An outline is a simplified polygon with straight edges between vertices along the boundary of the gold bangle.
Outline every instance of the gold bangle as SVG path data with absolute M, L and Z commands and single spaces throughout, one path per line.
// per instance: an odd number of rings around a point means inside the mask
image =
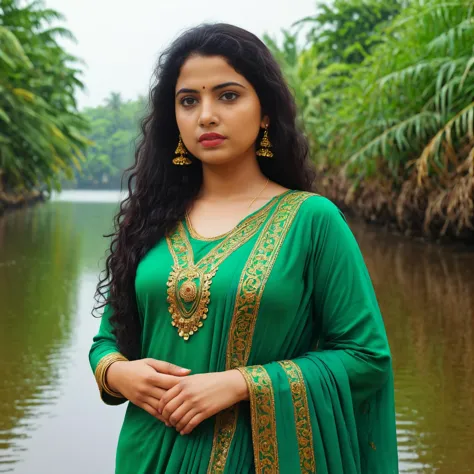
M 121 361 L 128 361 L 128 359 L 118 352 L 114 352 L 107 355 L 100 359 L 95 371 L 95 375 L 96 381 L 101 395 L 105 392 L 111 396 L 118 398 L 125 398 L 118 392 L 113 391 L 107 384 L 106 379 L 106 374 L 108 369 L 114 362 Z

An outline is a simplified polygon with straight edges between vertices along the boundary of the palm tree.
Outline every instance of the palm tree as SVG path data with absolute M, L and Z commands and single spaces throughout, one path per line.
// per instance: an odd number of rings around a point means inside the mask
M 365 207 L 371 218 L 382 210 L 395 218 L 401 228 L 418 228 L 436 235 L 469 233 L 474 227 L 474 50 L 474 14 L 472 0 L 412 0 L 405 2 L 399 15 L 364 35 L 357 31 L 358 24 L 345 15 L 325 31 L 322 19 L 330 14 L 326 11 L 317 20 L 321 26 L 319 35 L 314 32 L 310 43 L 299 51 L 297 60 L 285 53 L 289 48 L 279 48 L 284 70 L 291 85 L 298 90 L 301 74 L 305 70 L 306 95 L 301 114 L 312 143 L 312 157 L 322 168 L 340 184 L 338 199 L 353 202 L 359 197 L 358 205 Z M 331 48 L 332 42 L 348 45 L 347 31 L 353 31 L 354 46 L 358 36 L 366 39 L 362 42 L 363 60 L 352 62 L 354 49 L 350 46 L 341 54 L 341 48 Z M 353 11 L 354 5 L 363 10 L 376 0 L 350 0 L 342 10 Z M 316 66 L 311 73 L 306 69 L 308 54 Z M 368 18 L 373 18 L 373 12 L 368 12 Z
M 55 39 L 59 37 L 74 38 L 68 30 L 58 27 L 49 27 L 52 21 L 64 19 L 59 13 L 50 9 L 43 9 L 41 2 L 35 1 L 21 8 L 17 0 L 0 0 L 0 170 L 3 186 L 14 192 L 36 188 L 44 183 L 49 188 L 59 188 L 61 174 L 72 176 L 72 167 L 80 168 L 80 160 L 85 158 L 82 153 L 89 141 L 81 133 L 87 129 L 87 121 L 76 111 L 75 90 L 84 87 L 78 77 L 81 72 L 77 67 L 78 60 L 62 49 Z

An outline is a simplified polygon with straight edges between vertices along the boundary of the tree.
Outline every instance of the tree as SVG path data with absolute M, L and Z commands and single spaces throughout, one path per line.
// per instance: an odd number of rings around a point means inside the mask
M 139 134 L 139 124 L 146 111 L 146 99 L 142 97 L 135 101 L 124 101 L 119 93 L 111 92 L 104 105 L 84 110 L 84 114 L 90 124 L 91 130 L 88 136 L 92 143 L 86 154 L 85 160 L 82 167 L 82 171 L 75 173 L 74 182 L 64 183 L 64 187 L 118 189 L 121 185 L 121 178 L 124 170 L 130 166 L 134 160 L 135 141 Z
M 33 189 L 44 184 L 49 188 L 59 188 L 61 175 L 72 177 L 72 168 L 80 169 L 80 160 L 84 159 L 83 152 L 89 142 L 82 134 L 88 129 L 87 122 L 77 111 L 75 91 L 84 86 L 79 79 L 81 71 L 77 66 L 79 60 L 66 52 L 57 42 L 59 37 L 73 39 L 72 34 L 67 30 L 50 24 L 63 18 L 57 11 L 43 8 L 41 1 L 34 1 L 22 8 L 17 0 L 0 0 L 0 166 L 1 186 L 14 192 Z
M 380 34 L 381 28 L 394 18 L 408 2 L 404 0 L 393 0 L 389 1 L 383 0 L 336 0 L 332 3 L 319 5 L 317 13 L 313 16 L 306 17 L 295 24 L 310 27 L 307 36 L 308 43 L 317 43 L 319 52 L 325 57 L 324 65 L 335 63 L 357 64 L 362 62 L 370 53 L 374 46 L 381 41 Z
M 297 42 L 293 36 L 285 35 L 283 47 L 272 41 L 267 42 L 280 62 L 300 106 L 300 118 L 310 139 L 313 159 L 324 172 L 320 173 L 329 184 L 327 188 L 339 201 L 359 206 L 362 214 L 371 219 L 385 212 L 403 229 L 414 229 L 437 235 L 451 234 L 471 236 L 474 228 L 474 118 L 474 13 L 471 0 L 414 0 L 397 4 L 401 12 L 394 16 L 391 3 L 386 9 L 380 1 L 351 0 L 342 2 L 336 1 L 332 7 L 322 7 L 320 13 L 301 22 L 315 25 L 308 35 L 310 42 L 295 49 Z

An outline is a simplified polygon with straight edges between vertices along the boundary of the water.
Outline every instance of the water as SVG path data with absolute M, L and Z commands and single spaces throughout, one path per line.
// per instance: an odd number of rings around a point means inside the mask
M 107 407 L 100 402 L 94 380 L 88 365 L 87 352 L 99 322 L 90 316 L 93 295 L 105 248 L 105 241 L 101 236 L 111 230 L 111 219 L 118 206 L 119 194 L 112 192 L 85 192 L 69 191 L 57 196 L 49 203 L 6 215 L 0 222 L 0 473 L 31 474 L 91 474 L 112 472 L 116 444 L 125 407 Z M 474 427 L 474 276 L 470 273 L 474 266 L 474 253 L 415 242 L 389 235 L 378 229 L 351 223 L 365 256 L 384 315 L 394 358 L 401 473 L 474 474 Z

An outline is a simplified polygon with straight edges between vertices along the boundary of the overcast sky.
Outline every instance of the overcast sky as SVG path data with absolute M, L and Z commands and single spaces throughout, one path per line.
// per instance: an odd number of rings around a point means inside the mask
M 249 30 L 261 38 L 263 33 L 278 34 L 282 28 L 288 28 L 294 22 L 315 12 L 317 0 L 133 0 L 44 0 L 45 5 L 62 13 L 67 17 L 64 25 L 77 37 L 78 44 L 67 43 L 67 50 L 86 61 L 83 79 L 87 88 L 86 92 L 78 94 L 79 107 L 100 105 L 111 91 L 120 92 L 125 99 L 135 99 L 140 93 L 147 94 L 149 88 L 152 71 L 160 51 L 184 29 L 206 21 L 221 21 L 234 24 Z

